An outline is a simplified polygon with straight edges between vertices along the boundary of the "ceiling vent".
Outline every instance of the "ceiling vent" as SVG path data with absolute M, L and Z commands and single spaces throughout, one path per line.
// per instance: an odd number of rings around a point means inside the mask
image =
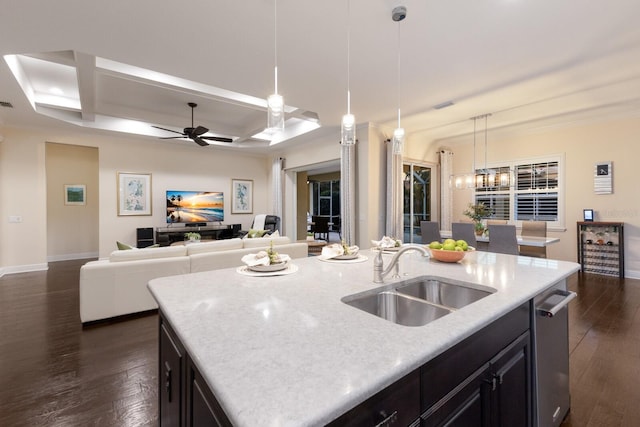
M 10 102 L 4 101 L 0 101 L 0 106 L 9 108 L 13 108 L 13 106 Z

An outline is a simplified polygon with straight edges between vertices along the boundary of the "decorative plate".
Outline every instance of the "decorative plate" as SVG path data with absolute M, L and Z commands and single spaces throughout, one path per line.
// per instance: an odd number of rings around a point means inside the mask
M 359 254 L 357 253 L 353 254 L 350 254 L 342 255 L 331 258 L 331 259 L 340 260 L 350 260 L 355 259 L 357 258 Z
M 257 272 L 271 272 L 283 270 L 288 267 L 287 266 L 288 262 L 280 262 L 282 263 L 278 263 L 267 265 L 263 265 L 247 266 L 248 270 L 254 271 Z

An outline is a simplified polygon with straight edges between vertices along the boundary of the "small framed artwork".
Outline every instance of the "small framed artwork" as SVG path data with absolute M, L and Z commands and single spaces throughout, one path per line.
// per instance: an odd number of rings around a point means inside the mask
M 80 184 L 64 184 L 64 201 L 65 205 L 86 205 L 86 185 Z
M 151 194 L 152 194 L 151 181 L 151 173 L 123 173 L 119 172 L 117 175 L 118 193 L 118 216 L 145 215 L 151 215 L 152 211 Z
M 248 214 L 252 213 L 253 180 L 232 179 L 232 188 L 231 192 L 232 196 L 231 211 L 232 214 Z
M 593 209 L 584 209 L 583 212 L 583 217 L 585 222 L 590 222 L 594 221 L 594 213 Z

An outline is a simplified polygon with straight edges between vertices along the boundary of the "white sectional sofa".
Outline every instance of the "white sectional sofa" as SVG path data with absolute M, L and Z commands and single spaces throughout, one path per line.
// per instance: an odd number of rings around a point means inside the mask
M 292 243 L 288 237 L 283 236 L 273 237 L 268 236 L 263 238 L 218 240 L 178 246 L 113 251 L 108 259 L 91 261 L 81 267 L 79 285 L 81 322 L 85 323 L 135 313 L 156 309 L 157 305 L 147 288 L 147 283 L 154 278 L 233 267 L 242 265 L 241 259 L 244 255 L 266 249 L 272 244 L 277 252 L 288 255 L 292 258 L 307 257 L 308 247 L 306 243 Z

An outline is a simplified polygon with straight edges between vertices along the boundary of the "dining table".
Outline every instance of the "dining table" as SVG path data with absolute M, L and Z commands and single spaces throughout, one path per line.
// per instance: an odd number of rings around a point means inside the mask
M 546 237 L 528 236 L 516 235 L 518 244 L 519 245 L 541 247 L 545 247 L 552 244 L 559 242 L 561 238 L 555 237 Z M 490 237 L 484 234 L 480 236 L 476 236 L 477 242 L 486 243 L 490 242 Z M 452 237 L 452 232 L 449 230 L 441 230 L 440 233 L 443 239 Z

